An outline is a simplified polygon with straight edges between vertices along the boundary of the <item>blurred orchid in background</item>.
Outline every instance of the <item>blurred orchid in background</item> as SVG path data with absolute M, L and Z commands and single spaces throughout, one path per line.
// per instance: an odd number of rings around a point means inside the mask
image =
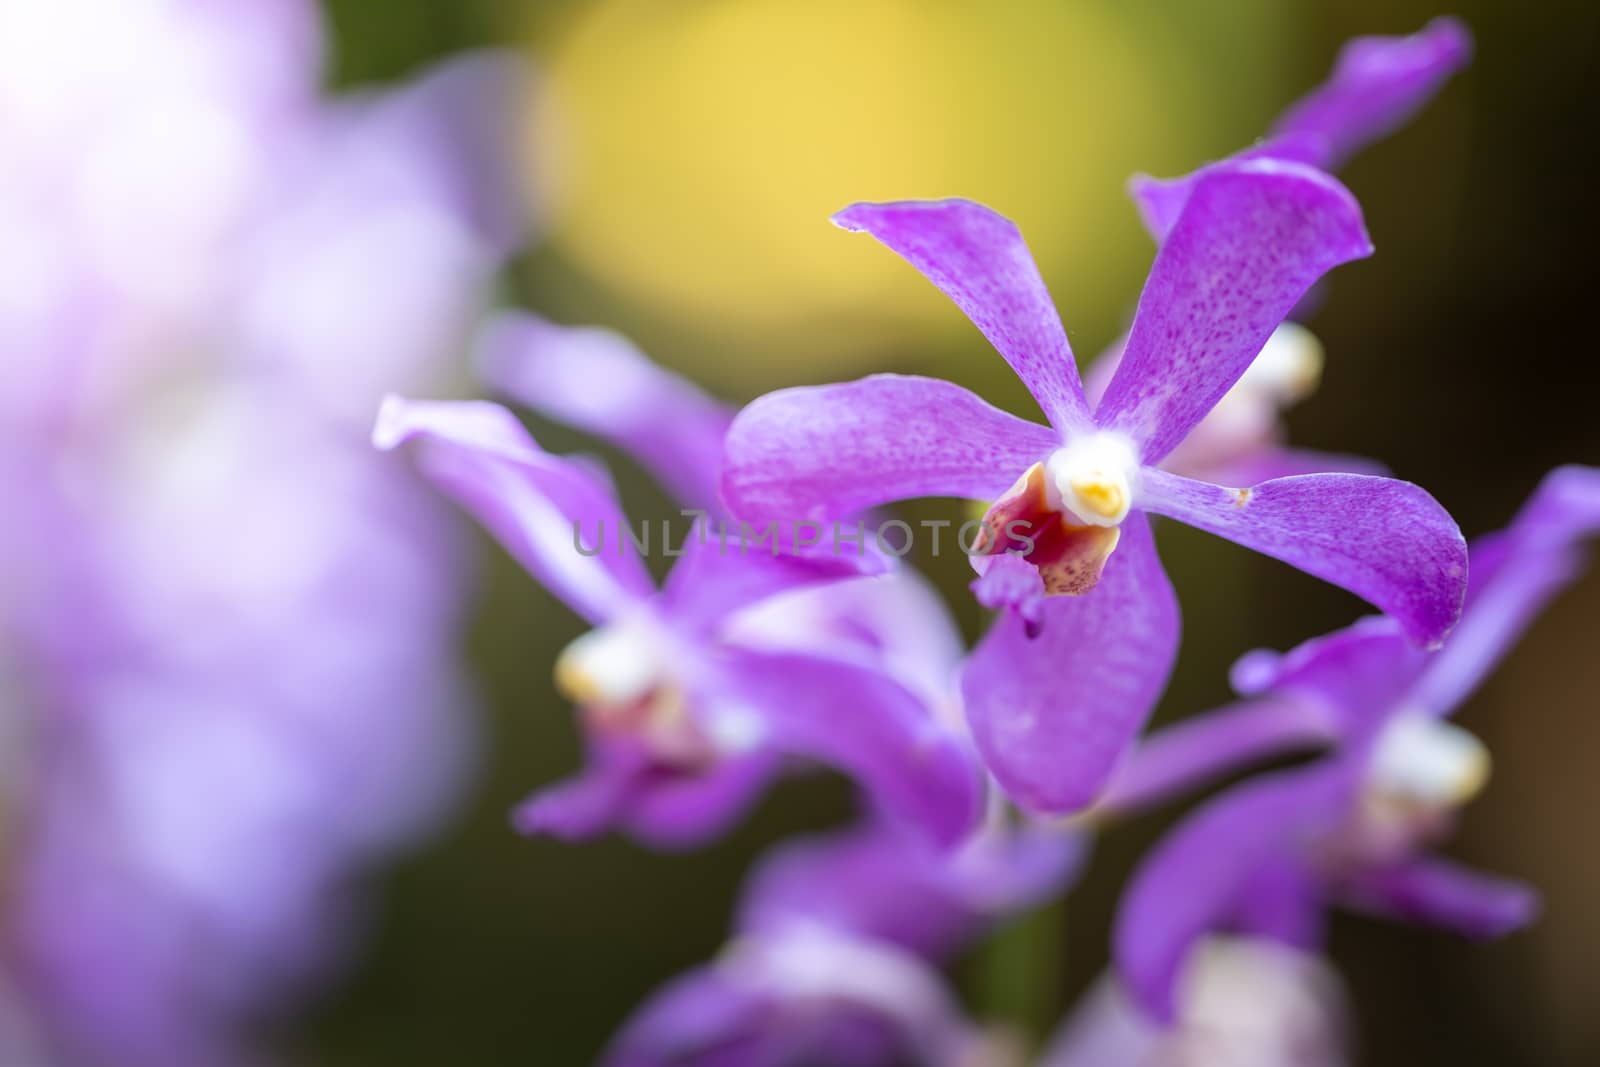
M 546 454 L 506 409 L 490 403 L 426 403 L 390 398 L 380 415 L 373 439 L 385 449 L 416 439 L 419 465 L 427 477 L 476 516 L 531 573 L 597 628 L 570 645 L 556 663 L 556 683 L 581 709 L 591 766 L 580 778 L 536 795 L 517 815 L 525 831 L 584 838 L 621 825 L 655 845 L 692 845 L 724 830 L 768 784 L 784 756 L 812 757 L 856 775 L 889 812 L 947 844 L 961 839 L 978 816 L 981 777 L 963 734 L 942 720 L 938 687 L 954 678 L 954 663 L 901 680 L 864 613 L 853 630 L 843 625 L 860 598 L 920 594 L 894 588 L 917 580 L 908 576 L 861 577 L 888 562 L 868 553 L 801 555 L 772 543 L 752 543 L 702 517 L 680 544 L 658 547 L 677 560 L 659 593 L 644 565 L 649 530 L 635 542 L 606 477 L 588 460 Z M 703 509 L 711 482 L 685 465 L 712 452 L 726 422 L 704 394 L 660 370 L 614 335 L 510 318 L 489 333 L 485 358 L 509 380 L 544 379 L 543 404 L 611 440 L 639 449 L 638 457 L 687 494 L 682 503 Z M 759 623 L 762 606 L 813 583 L 850 579 L 878 587 L 840 601 Z M 614 388 L 585 408 L 598 372 Z M 942 620 L 943 606 L 923 595 L 916 607 Z M 518 328 L 531 344 L 507 350 L 504 338 Z M 937 639 L 925 655 L 957 646 Z
M 358 907 L 352 879 L 435 825 L 459 791 L 474 748 L 471 702 L 454 653 L 468 569 L 446 514 L 364 441 L 369 415 L 385 388 L 442 381 L 459 355 L 495 270 L 526 235 L 502 146 L 520 75 L 515 61 L 491 54 L 458 60 L 394 91 L 323 97 L 321 14 L 302 0 L 77 0 L 45 5 L 6 1 L 0 9 L 0 338 L 5 368 L 0 436 L 0 663 L 5 663 L 4 902 L 0 909 L 0 1014 L 23 1021 L 37 1048 L 6 1063 L 216 1065 L 257 1060 L 258 1030 L 305 981 L 341 963 Z

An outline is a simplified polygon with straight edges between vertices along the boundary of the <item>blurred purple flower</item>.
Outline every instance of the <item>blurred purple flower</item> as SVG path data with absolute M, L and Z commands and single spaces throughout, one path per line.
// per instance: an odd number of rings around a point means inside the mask
M 1230 159 L 1270 158 L 1301 162 L 1332 172 L 1363 147 L 1403 126 L 1471 56 L 1471 38 L 1465 27 L 1455 19 L 1440 18 L 1410 37 L 1362 37 L 1347 42 L 1329 79 L 1284 112 L 1267 138 Z M 1281 411 L 1307 397 L 1317 387 L 1323 363 L 1322 346 L 1310 331 L 1293 321 L 1281 324 L 1243 375 L 1162 464 L 1166 471 L 1237 486 L 1289 475 L 1330 471 L 1383 474 L 1382 465 L 1358 457 L 1283 447 Z M 1170 232 L 1195 184 L 1207 167 L 1196 173 L 1168 181 L 1137 175 L 1129 186 L 1144 222 L 1159 243 Z M 1103 395 L 1123 357 L 1120 342 L 1094 362 L 1084 381 L 1092 404 Z M 1302 318 L 1308 297 L 1293 315 Z
M 1326 907 L 1333 903 L 1441 925 L 1473 937 L 1499 936 L 1531 920 L 1537 907 L 1531 889 L 1461 868 L 1425 851 L 1449 827 L 1456 811 L 1482 788 L 1488 773 L 1488 753 L 1472 735 L 1445 721 L 1504 655 L 1548 600 L 1578 574 L 1584 557 L 1579 541 L 1600 531 L 1600 469 L 1568 467 L 1553 471 L 1506 531 L 1474 542 L 1472 576 L 1461 622 L 1440 653 L 1427 655 L 1408 643 L 1391 620 L 1373 617 L 1284 654 L 1254 653 L 1240 660 L 1233 677 L 1246 702 L 1155 734 L 1108 791 L 1108 805 L 1145 803 L 1196 781 L 1269 755 L 1320 742 L 1336 744 L 1334 753 L 1306 767 L 1257 777 L 1220 795 L 1188 818 L 1145 860 L 1124 901 L 1115 932 L 1117 965 L 1139 1003 L 1159 1020 L 1174 1017 L 1173 982 L 1194 942 L 1209 932 L 1226 928 L 1312 950 L 1321 944 Z
M 1146 1017 L 1112 976 L 1105 977 L 1089 990 L 1040 1057 L 1037 1067 L 1298 1067 L 1342 1067 L 1351 1062 L 1345 999 L 1340 978 L 1321 958 L 1269 941 L 1216 937 L 1200 945 L 1187 962 L 1178 999 L 1178 1014 L 1171 1027 L 1158 1027 Z
M 436 824 L 460 792 L 473 734 L 452 648 L 467 574 L 449 518 L 416 481 L 370 452 L 366 424 L 384 387 L 437 382 L 461 348 L 491 274 L 523 232 L 501 148 L 515 65 L 489 56 L 452 63 L 403 90 L 326 101 L 318 95 L 322 38 L 316 6 L 300 0 L 77 0 L 41 5 L 2 0 L 0 17 L 0 355 L 9 370 L 0 393 L 0 675 L 0 728 L 17 743 L 0 848 L 7 892 L 0 918 L 0 983 L 54 1063 L 223 1064 L 253 1060 L 247 1031 L 312 976 L 338 964 L 350 935 L 348 884 L 359 871 Z
M 1158 466 L 1238 378 L 1294 303 L 1327 269 L 1370 252 L 1358 206 L 1334 180 L 1303 164 L 1258 159 L 1211 168 L 1197 183 L 1180 220 L 1156 256 L 1128 341 L 1128 355 L 1098 409 L 1091 415 L 1062 326 L 1017 228 L 990 210 L 967 201 L 856 205 L 835 219 L 845 229 L 867 231 L 910 261 L 962 308 L 1016 370 L 1051 420 L 1044 427 L 1004 414 L 949 382 L 884 374 L 848 384 L 782 390 L 755 401 L 737 417 L 728 436 L 722 491 L 733 514 L 748 521 L 828 519 L 894 500 L 939 494 L 991 500 L 976 592 L 988 606 L 1009 606 L 968 662 L 962 686 L 968 720 L 989 767 L 1011 796 L 1030 810 L 1063 812 L 1088 804 L 1138 732 L 1164 685 L 1178 645 L 1178 608 L 1150 536 L 1146 510 L 1195 525 L 1339 584 L 1385 609 L 1418 643 L 1440 642 L 1457 617 L 1466 574 L 1464 544 L 1455 525 L 1432 498 L 1415 486 L 1385 478 L 1331 474 L 1275 480 L 1247 489 L 1227 489 L 1167 473 Z
M 507 409 L 486 402 L 426 403 L 390 398 L 380 415 L 373 440 L 384 449 L 415 439 L 419 466 L 435 485 L 474 515 L 533 576 L 597 628 L 574 640 L 556 664 L 557 685 L 580 707 L 590 764 L 580 777 L 536 794 L 516 815 L 520 829 L 582 839 L 618 826 L 658 846 L 692 845 L 722 831 L 763 791 L 784 756 L 802 756 L 838 767 L 858 779 L 886 811 L 949 845 L 968 833 L 978 812 L 980 776 L 964 737 L 940 719 L 926 698 L 884 669 L 875 650 L 861 642 L 835 641 L 823 649 L 785 642 L 783 632 L 737 637 L 740 614 L 811 583 L 860 575 L 862 561 L 852 555 L 801 556 L 746 542 L 699 522 L 673 554 L 681 556 L 658 592 L 635 546 L 621 535 L 627 523 L 606 482 L 590 462 L 552 455 L 540 449 Z
M 1003 1067 L 1021 1058 L 1003 1035 L 980 1031 L 965 1020 L 936 966 L 1008 912 L 1033 906 L 1064 891 L 1087 857 L 1081 838 L 1062 830 L 1028 825 L 1010 828 L 993 821 L 955 852 L 935 852 L 889 827 L 870 822 L 849 830 L 780 847 L 759 864 L 746 884 L 731 945 L 715 962 L 677 978 L 650 998 L 618 1035 L 602 1062 L 608 1067 L 645 1067 L 686 1063 L 773 1067 L 819 1063 L 857 1066 L 912 1063 L 945 1067 Z

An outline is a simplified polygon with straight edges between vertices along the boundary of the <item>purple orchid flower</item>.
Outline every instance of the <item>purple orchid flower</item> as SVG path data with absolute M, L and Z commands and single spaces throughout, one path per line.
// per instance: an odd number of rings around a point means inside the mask
M 1009 912 L 1034 905 L 1063 891 L 1087 858 L 1082 838 L 1056 828 L 991 822 L 955 852 L 932 852 L 921 842 L 875 820 L 845 831 L 783 846 L 762 861 L 746 883 L 730 948 L 714 963 L 679 977 L 654 995 L 623 1028 L 603 1061 L 609 1067 L 641 1067 L 685 1063 L 772 1067 L 816 1063 L 867 1065 L 913 1062 L 938 1067 L 996 1066 L 1021 1061 L 997 1036 L 979 1031 L 964 1019 L 935 966 Z
M 1059 1030 L 1038 1060 L 1038 1067 L 1154 1067 L 1179 1064 L 1195 1067 L 1343 1067 L 1350 1063 L 1348 1012 L 1341 979 L 1322 958 L 1268 940 L 1214 937 L 1191 955 L 1181 986 L 1178 1017 L 1169 1028 L 1154 1026 L 1111 975 L 1094 985 Z
M 1462 869 L 1424 851 L 1488 778 L 1488 753 L 1473 736 L 1445 721 L 1509 649 L 1546 602 L 1577 575 L 1584 557 L 1577 542 L 1600 531 L 1600 469 L 1569 467 L 1553 471 L 1506 531 L 1474 542 L 1471 581 L 1461 622 L 1442 651 L 1428 656 L 1407 642 L 1391 619 L 1371 618 L 1282 655 L 1254 652 L 1235 666 L 1234 683 L 1248 698 L 1242 705 L 1156 733 L 1108 792 L 1109 805 L 1144 803 L 1203 778 L 1271 754 L 1319 743 L 1336 743 L 1334 753 L 1306 767 L 1253 779 L 1202 806 L 1159 846 L 1136 875 L 1119 916 L 1115 936 L 1118 967 L 1139 1003 L 1160 1021 L 1174 1017 L 1173 982 L 1194 942 L 1211 930 L 1230 929 L 1308 949 L 1319 945 L 1328 904 L 1435 923 L 1477 938 L 1514 931 L 1534 916 L 1537 898 L 1524 886 Z
M 0 846 L 0 995 L 36 1035 L 44 1062 L 146 1065 L 257 1063 L 249 1034 L 350 952 L 353 879 L 431 830 L 452 811 L 471 766 L 475 734 L 453 647 L 469 574 L 448 514 L 408 473 L 372 453 L 365 436 L 381 379 L 437 384 L 478 310 L 486 284 L 525 230 L 493 121 L 505 113 L 515 61 L 482 55 L 450 63 L 404 88 L 328 99 L 320 93 L 321 20 L 310 0 L 66 0 L 58 5 L 0 4 L 0 277 L 0 345 L 9 372 L 0 383 L 0 601 L 0 730 L 15 726 L 20 774 L 7 777 Z M 379 311 L 371 278 L 392 280 Z
M 968 722 L 989 767 L 1014 800 L 1033 811 L 1065 812 L 1081 807 L 1096 795 L 1162 691 L 1178 645 L 1178 607 L 1150 537 L 1146 510 L 1209 530 L 1347 588 L 1384 609 L 1419 643 L 1437 644 L 1456 620 L 1466 579 L 1465 546 L 1454 523 L 1431 497 L 1413 485 L 1379 477 L 1327 474 L 1273 480 L 1248 489 L 1228 489 L 1169 474 L 1157 466 L 1237 379 L 1307 287 L 1331 267 L 1370 252 L 1357 204 L 1336 181 L 1303 164 L 1256 159 L 1214 167 L 1197 181 L 1181 218 L 1158 253 L 1130 334 L 1127 359 L 1097 410 L 1090 411 L 1059 319 L 1017 228 L 993 212 L 966 200 L 854 206 L 835 218 L 842 228 L 867 231 L 910 261 L 960 306 L 1015 368 L 1051 421 L 1043 427 L 1000 412 L 952 383 L 886 374 L 847 384 L 782 390 L 757 400 L 737 417 L 728 435 L 722 491 L 733 514 L 750 521 L 824 519 L 907 497 L 950 495 L 996 501 L 985 518 L 989 535 L 976 592 L 987 605 L 1009 607 L 974 653 L 962 681 Z
M 802 557 L 747 544 L 697 524 L 659 593 L 635 549 L 619 540 L 627 520 L 589 464 L 544 453 L 507 410 L 489 403 L 417 403 L 390 398 L 380 415 L 373 439 L 383 449 L 416 439 L 420 467 L 433 483 L 478 518 L 521 564 L 596 628 L 573 642 L 556 663 L 557 684 L 581 707 L 591 764 L 580 778 L 537 794 L 516 815 L 520 829 L 582 839 L 618 825 L 655 846 L 696 844 L 726 827 L 768 783 L 783 756 L 804 756 L 842 768 L 862 782 L 884 809 L 947 844 L 957 841 L 973 827 L 979 803 L 979 776 L 965 741 L 936 717 L 921 696 L 878 667 L 872 656 L 841 646 L 829 656 L 772 642 L 731 640 L 729 630 L 739 613 L 810 582 L 858 575 L 861 562 L 852 556 Z M 616 541 L 587 550 L 577 539 L 608 528 Z
M 1231 158 L 1273 158 L 1302 162 L 1332 172 L 1362 147 L 1404 125 L 1471 56 L 1471 39 L 1465 27 L 1454 19 L 1437 19 L 1412 36 L 1358 38 L 1346 44 L 1330 78 L 1287 110 L 1266 140 Z M 1244 374 L 1162 464 L 1163 470 L 1228 485 L 1244 485 L 1279 477 L 1329 471 L 1387 474 L 1381 464 L 1360 457 L 1285 447 L 1282 411 L 1310 396 L 1319 383 L 1324 360 L 1322 346 L 1313 333 L 1295 321 L 1287 321 L 1277 328 Z M 1170 230 L 1198 175 L 1163 181 L 1138 174 L 1129 188 L 1151 235 L 1160 243 Z M 1091 403 L 1103 395 L 1123 357 L 1120 341 L 1093 363 L 1084 380 Z M 1294 313 L 1299 318 L 1307 309 L 1308 297 Z

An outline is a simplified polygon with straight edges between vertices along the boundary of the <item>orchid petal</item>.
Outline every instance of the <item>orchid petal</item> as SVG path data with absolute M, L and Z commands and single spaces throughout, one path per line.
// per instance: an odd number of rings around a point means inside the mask
M 1343 45 L 1329 80 L 1290 107 L 1274 126 L 1269 139 L 1288 138 L 1299 144 L 1315 144 L 1319 151 L 1303 154 L 1304 161 L 1331 171 L 1368 144 L 1386 136 L 1411 119 L 1455 72 L 1471 60 L 1472 40 L 1467 28 L 1455 18 L 1436 18 L 1417 33 L 1407 36 L 1372 36 L 1356 38 Z
M 940 722 L 926 704 L 888 674 L 845 660 L 819 656 L 730 649 L 718 683 L 724 698 L 757 714 L 773 749 L 830 764 L 855 778 L 886 814 L 943 847 L 956 843 L 974 827 L 981 808 L 981 776 L 964 740 Z
M 970 658 L 961 682 L 969 724 L 987 765 L 1010 797 L 1027 810 L 1051 814 L 1077 811 L 1095 798 L 1146 721 L 1166 683 L 1176 655 L 1180 624 L 1176 598 L 1159 560 L 1147 521 L 1135 512 L 1122 525 L 1123 536 L 1094 591 L 1080 597 L 1051 597 L 1043 603 L 1038 637 L 1028 637 L 1029 625 L 1013 611 L 1002 612 Z
M 1585 559 L 1578 542 L 1600 533 L 1600 469 L 1568 465 L 1549 474 L 1507 531 L 1489 538 L 1476 539 L 1471 546 L 1471 570 L 1462 619 L 1446 646 L 1431 660 L 1410 696 L 1415 705 L 1442 715 L 1453 711 L 1503 658 L 1546 604 L 1580 574 Z
M 581 464 L 542 451 L 507 409 L 485 402 L 418 402 L 391 396 L 384 402 L 372 435 L 377 447 L 388 450 L 415 439 L 418 443 L 418 465 L 431 482 L 475 517 L 539 581 L 590 622 L 601 623 L 652 594 L 652 581 L 638 556 L 624 550 L 622 532 L 627 522 L 616 502 Z M 584 530 L 599 531 L 603 552 L 579 551 L 577 540 Z M 606 529 L 612 530 L 615 546 L 604 546 Z
M 1384 137 L 1409 120 L 1470 57 L 1472 44 L 1468 30 L 1456 19 L 1439 18 L 1411 36 L 1358 38 L 1346 43 L 1328 80 L 1285 111 L 1266 141 L 1234 155 L 1233 160 L 1265 158 L 1293 161 L 1332 171 L 1371 142 Z M 1148 231 L 1158 242 L 1164 239 L 1179 217 L 1202 170 L 1174 179 L 1157 179 L 1137 174 L 1128 189 Z
M 780 390 L 757 399 L 738 415 L 728 433 L 722 487 L 725 502 L 738 518 L 755 523 L 837 519 L 883 503 L 924 496 L 956 496 L 987 500 L 1002 493 L 1021 472 L 1061 444 L 1055 432 L 995 409 L 965 389 L 937 379 L 878 374 L 852 383 Z
M 1081 836 L 1041 827 L 981 833 L 955 853 L 930 851 L 923 842 L 873 821 L 857 828 L 786 845 L 767 856 L 751 875 L 741 901 L 739 927 L 744 932 L 774 931 L 798 922 L 813 922 L 869 939 L 890 942 L 931 960 L 945 958 L 1003 913 L 1019 910 L 1059 893 L 1087 854 Z
M 605 329 L 560 326 L 528 313 L 502 313 L 480 336 L 477 359 L 480 372 L 496 390 L 540 414 L 575 427 L 628 452 L 686 507 L 715 508 L 723 439 L 733 412 L 687 380 L 656 365 L 621 335 Z
M 1289 694 L 1246 701 L 1209 712 L 1153 732 L 1127 757 L 1096 806 L 1097 810 L 1123 812 L 1141 810 L 1260 761 L 1296 751 L 1323 747 L 1338 739 L 1338 725 L 1322 703 Z
M 1393 867 L 1367 872 L 1344 887 L 1347 905 L 1388 917 L 1431 923 L 1472 938 L 1487 939 L 1506 935 L 1534 921 L 1539 909 L 1539 893 L 1522 883 L 1474 871 L 1441 859 L 1425 857 Z
M 1155 470 L 1143 472 L 1142 502 L 1148 509 L 1218 535 L 1289 564 L 1359 595 L 1392 616 L 1415 642 L 1426 645 L 1440 644 L 1459 616 L 1467 578 L 1466 545 L 1454 521 L 1433 498 L 1417 486 L 1397 480 L 1345 474 L 1308 475 L 1270 481 L 1248 489 L 1226 489 Z
M 707 523 L 696 523 L 678 551 L 679 559 L 667 577 L 663 590 L 664 610 L 685 632 L 708 631 L 728 621 L 733 614 L 766 599 L 814 584 L 882 572 L 887 563 L 881 555 L 834 552 L 794 554 L 794 546 L 777 542 L 752 544 L 724 529 L 714 532 Z
M 1333 267 L 1371 253 L 1358 203 L 1339 182 L 1305 165 L 1269 160 L 1251 160 L 1220 165 L 1207 171 L 1197 182 L 1180 219 L 1157 254 L 1130 332 L 1122 361 L 1095 414 L 1099 425 L 1128 434 L 1141 445 L 1144 463 L 1155 464 L 1172 451 L 1235 383 L 1309 286 Z
M 1054 304 L 1022 236 L 1015 224 L 985 206 L 964 199 L 852 205 L 836 214 L 833 221 L 845 230 L 868 233 L 905 259 L 952 300 L 996 348 L 1035 397 L 1051 424 L 1064 432 L 1089 429 L 1092 425 L 1076 363 Z
M 1223 928 L 1243 904 L 1250 882 L 1264 866 L 1274 863 L 1298 835 L 1308 835 L 1333 823 L 1343 813 L 1345 778 L 1320 772 L 1293 772 L 1267 776 L 1223 794 L 1194 812 L 1146 857 L 1126 891 L 1115 923 L 1113 953 L 1117 967 L 1130 992 L 1145 1011 L 1162 1023 L 1172 1023 L 1176 1014 L 1176 983 L 1191 949 L 1205 935 Z

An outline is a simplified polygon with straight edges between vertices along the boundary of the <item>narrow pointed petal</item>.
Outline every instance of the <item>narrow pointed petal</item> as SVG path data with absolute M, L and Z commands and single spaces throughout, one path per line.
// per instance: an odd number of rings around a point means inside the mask
M 480 402 L 420 402 L 391 397 L 384 402 L 373 433 L 374 444 L 387 451 L 411 440 L 418 443 L 418 465 L 431 482 L 475 517 L 534 577 L 590 622 L 601 623 L 653 593 L 652 582 L 639 557 L 624 546 L 626 520 L 614 499 L 584 463 L 557 457 L 541 450 L 509 411 L 498 405 Z M 588 555 L 577 546 L 580 535 L 586 551 L 603 538 L 602 551 Z
M 1095 415 L 1101 426 L 1125 432 L 1141 445 L 1144 462 L 1154 464 L 1170 453 L 1236 382 L 1284 318 L 1315 281 L 1335 266 L 1370 254 L 1371 249 L 1357 201 L 1335 179 L 1304 165 L 1268 160 L 1251 160 L 1212 167 L 1198 180 L 1180 219 L 1159 251 L 1139 303 L 1121 363 Z
M 937 379 L 895 375 L 877 375 L 850 383 L 780 390 L 757 399 L 737 416 L 727 436 L 722 488 L 724 501 L 737 518 L 755 524 L 843 518 L 883 503 L 924 496 L 951 496 L 987 500 L 1001 494 L 1021 473 L 1061 444 L 1055 432 L 998 410 L 962 388 Z
M 1134 998 L 1147 1013 L 1161 1023 L 1172 1023 L 1176 1014 L 1176 983 L 1189 953 L 1202 936 L 1225 929 L 1244 904 L 1247 888 L 1262 869 L 1280 860 L 1297 838 L 1332 824 L 1342 813 L 1346 782 L 1342 777 L 1318 772 L 1290 772 L 1263 777 L 1219 796 L 1193 813 L 1144 859 L 1123 898 L 1113 933 L 1114 964 Z
M 1466 544 L 1453 520 L 1431 496 L 1415 485 L 1391 479 L 1341 474 L 1310 475 L 1269 481 L 1249 489 L 1227 489 L 1149 469 L 1143 475 L 1141 503 L 1151 511 L 1174 518 L 1280 560 L 1364 598 L 1395 619 L 1417 644 L 1438 646 L 1459 616 L 1467 578 Z
M 1300 155 L 1304 161 L 1331 171 L 1368 144 L 1386 136 L 1410 120 L 1471 57 L 1473 40 L 1465 26 L 1454 18 L 1438 18 L 1410 36 L 1372 36 L 1353 39 L 1342 48 L 1331 76 L 1325 83 L 1290 107 L 1273 127 L 1271 139 L 1286 138 L 1309 148 Z
M 1123 536 L 1095 589 L 1080 597 L 1051 597 L 1042 606 L 1038 636 L 1030 637 L 1028 623 L 1013 611 L 1002 612 L 971 656 L 962 677 L 962 689 L 972 734 L 991 772 L 1014 801 L 1028 811 L 1061 815 L 1085 807 L 1100 793 L 1116 766 L 1139 733 L 1164 688 L 1175 659 L 1180 626 L 1177 600 L 1159 560 L 1147 521 L 1135 512 L 1122 525 Z
M 1501 937 L 1531 923 L 1537 916 L 1540 902 L 1537 891 L 1522 883 L 1478 872 L 1441 859 L 1425 857 L 1405 864 L 1363 874 L 1357 881 L 1345 887 L 1346 904 L 1387 917 L 1430 923 L 1472 938 L 1485 939 Z
M 1210 784 L 1253 763 L 1291 753 L 1319 749 L 1339 739 L 1338 722 L 1321 702 L 1292 694 L 1246 701 L 1199 715 L 1153 732 L 1124 762 L 1096 807 L 1097 811 L 1130 812 L 1147 808 L 1187 791 Z
M 542 415 L 594 435 L 629 453 L 686 507 L 712 509 L 717 505 L 717 477 L 721 462 L 723 439 L 734 412 L 687 380 L 656 365 L 620 334 L 600 328 L 560 326 L 523 311 L 500 314 L 481 334 L 477 352 L 478 369 L 486 381 L 500 393 Z
M 981 204 L 955 199 L 854 205 L 836 214 L 833 221 L 845 230 L 868 233 L 900 255 L 957 304 L 1014 369 L 1053 425 L 1064 431 L 1087 429 L 1092 425 L 1076 363 L 1056 309 L 1020 232 L 1012 222 Z
M 1471 546 L 1471 570 L 1463 617 L 1448 643 L 1428 665 L 1411 696 L 1416 705 L 1441 715 L 1451 713 L 1501 661 L 1548 602 L 1581 574 L 1587 556 L 1580 543 L 1600 533 L 1600 469 L 1568 465 L 1550 473 L 1508 529 L 1498 535 L 1476 539 Z
M 1395 131 L 1408 121 L 1471 56 L 1472 42 L 1466 27 L 1453 18 L 1438 18 L 1412 36 L 1356 38 L 1345 45 L 1330 78 L 1284 112 L 1265 141 L 1236 154 L 1232 159 L 1269 158 L 1299 162 L 1332 172 L 1367 145 Z M 1164 239 L 1181 213 L 1202 170 L 1178 178 L 1161 180 L 1138 174 L 1128 187 L 1147 229 L 1158 242 Z
M 819 656 L 738 650 L 730 653 L 718 683 L 724 698 L 757 713 L 772 749 L 832 766 L 854 778 L 887 816 L 941 846 L 953 845 L 974 828 L 982 807 L 981 773 L 964 739 L 944 725 L 918 697 L 886 673 L 851 662 Z

